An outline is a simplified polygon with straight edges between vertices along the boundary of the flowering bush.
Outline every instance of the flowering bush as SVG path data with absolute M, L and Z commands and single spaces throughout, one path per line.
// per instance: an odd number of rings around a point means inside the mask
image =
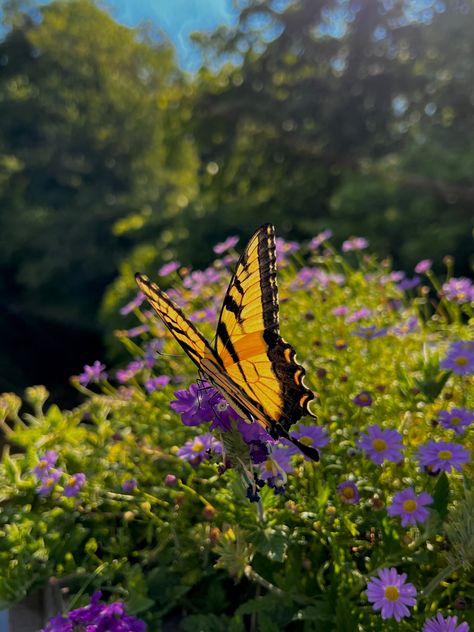
M 199 379 L 192 364 L 151 314 L 140 293 L 120 310 L 132 327 L 116 333 L 132 356 L 126 366 L 113 369 L 96 360 L 72 381 L 84 395 L 84 403 L 69 412 L 48 404 L 44 387 L 27 388 L 24 402 L 11 393 L 1 396 L 1 423 L 6 443 L 0 468 L 0 597 L 3 608 L 48 583 L 64 603 L 64 612 L 46 626 L 45 630 L 143 630 L 158 630 L 163 623 L 180 630 L 360 630 L 467 631 L 474 628 L 474 493 L 473 486 L 474 360 L 472 285 L 467 279 L 436 281 L 429 260 L 417 265 L 415 281 L 362 253 L 368 242 L 355 236 L 345 243 L 343 257 L 331 248 L 327 231 L 305 247 L 278 239 L 279 276 L 282 334 L 295 347 L 307 370 L 306 383 L 316 394 L 312 409 L 318 419 L 304 419 L 289 431 L 292 438 L 321 453 L 318 463 L 286 440 L 275 440 L 259 425 L 246 423 L 208 383 Z M 171 296 L 211 340 L 235 255 L 235 237 L 214 248 L 221 257 L 205 271 L 184 271 L 176 261 L 159 269 Z

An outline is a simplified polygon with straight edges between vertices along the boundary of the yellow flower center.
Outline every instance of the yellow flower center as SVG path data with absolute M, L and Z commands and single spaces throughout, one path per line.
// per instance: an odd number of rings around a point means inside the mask
M 386 441 L 380 438 L 377 438 L 372 441 L 372 446 L 377 452 L 381 452 L 387 449 L 387 445 Z
M 202 451 L 204 448 L 204 444 L 198 441 L 193 445 L 192 450 L 192 451 L 197 453 Z
M 47 487 L 51 487 L 53 486 L 55 482 L 54 478 L 50 477 L 45 482 L 45 486 Z
M 463 366 L 467 365 L 468 361 L 468 360 L 466 356 L 458 356 L 455 360 L 455 362 L 457 365 L 462 367 Z
M 38 466 L 40 469 L 44 469 L 46 468 L 48 464 L 46 460 L 41 460 L 38 465 Z
M 308 436 L 304 436 L 299 439 L 299 442 L 307 446 L 312 446 L 313 444 L 313 440 L 312 438 Z
M 68 485 L 70 486 L 74 486 L 76 484 L 76 480 L 77 480 L 75 476 L 71 476 L 68 481 Z
M 338 346 L 344 346 L 345 344 L 345 340 L 340 338 L 338 339 L 337 339 L 335 343 L 337 347 Z
M 271 459 L 267 459 L 265 463 L 265 467 L 266 471 L 271 472 L 275 471 L 274 470 L 274 465 L 272 460 Z
M 451 459 L 453 455 L 451 451 L 449 450 L 440 450 L 438 453 L 438 458 L 443 460 L 447 460 Z
M 349 500 L 352 500 L 355 496 L 355 491 L 352 487 L 348 486 L 343 488 L 342 493 L 345 498 Z
M 454 416 L 455 417 L 451 417 L 450 422 L 452 425 L 456 426 L 461 423 L 461 421 L 460 417 Z
M 363 403 L 365 403 L 369 401 L 368 395 L 366 394 L 360 394 L 359 397 L 359 401 Z
M 417 504 L 416 500 L 410 499 L 408 500 L 407 500 L 403 503 L 403 507 L 404 511 L 410 513 L 414 512 L 417 508 Z
M 385 589 L 385 597 L 387 600 L 395 602 L 399 599 L 400 595 L 398 588 L 395 586 L 387 586 Z

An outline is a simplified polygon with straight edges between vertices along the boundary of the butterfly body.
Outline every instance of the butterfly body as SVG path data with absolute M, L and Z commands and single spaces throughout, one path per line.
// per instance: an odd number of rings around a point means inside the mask
M 273 226 L 266 224 L 257 230 L 251 238 L 238 263 L 224 299 L 216 331 L 215 343 L 213 348 L 177 305 L 155 284 L 142 274 L 136 274 L 137 284 L 161 319 L 204 376 L 246 420 L 259 422 L 274 438 L 283 437 L 293 442 L 306 454 L 316 461 L 319 457 L 316 450 L 288 436 L 288 428 L 304 415 L 313 416 L 307 405 L 315 396 L 303 383 L 304 369 L 296 360 L 294 348 L 282 339 L 279 333 L 278 293 L 276 279 L 276 252 Z

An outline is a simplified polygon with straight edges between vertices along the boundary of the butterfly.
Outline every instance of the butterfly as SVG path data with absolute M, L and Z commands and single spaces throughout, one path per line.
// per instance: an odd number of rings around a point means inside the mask
M 139 288 L 162 321 L 205 378 L 245 420 L 261 424 L 274 439 L 282 437 L 290 441 L 313 460 L 319 460 L 318 451 L 290 436 L 288 429 L 304 415 L 314 416 L 308 406 L 315 394 L 302 383 L 306 371 L 295 359 L 295 349 L 279 335 L 279 307 L 276 274 L 276 257 L 275 228 L 270 224 L 264 224 L 251 237 L 237 264 L 222 305 L 213 346 L 207 341 L 183 312 L 162 290 L 145 275 L 137 273 L 135 277 Z

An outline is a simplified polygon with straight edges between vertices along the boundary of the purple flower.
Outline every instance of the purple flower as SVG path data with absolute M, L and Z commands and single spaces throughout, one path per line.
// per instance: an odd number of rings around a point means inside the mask
M 423 492 L 417 496 L 412 488 L 406 488 L 406 489 L 394 495 L 390 505 L 386 512 L 392 517 L 397 516 L 401 516 L 401 525 L 404 527 L 418 523 L 425 522 L 429 516 L 429 512 L 424 506 L 432 503 L 433 499 L 430 494 Z
M 317 235 L 318 236 L 313 237 L 308 246 L 309 250 L 313 251 L 318 249 L 323 243 L 331 238 L 333 234 L 330 229 L 326 229 Z
M 146 624 L 141 620 L 127 614 L 123 602 L 118 602 L 107 604 L 98 603 L 101 597 L 101 593 L 97 592 L 92 595 L 90 604 L 84 607 L 70 611 L 67 615 L 56 616 L 48 622 L 46 626 L 41 632 L 73 632 L 73 630 L 83 630 L 86 632 L 146 632 Z
M 67 482 L 64 487 L 64 492 L 63 492 L 66 497 L 73 497 L 77 495 L 77 494 L 85 483 L 86 477 L 84 473 L 76 473 L 68 478 Z
M 163 265 L 158 271 L 158 275 L 162 277 L 165 277 L 171 274 L 180 268 L 181 265 L 179 261 L 172 261 Z
M 287 241 L 281 238 L 277 237 L 275 241 L 277 263 L 284 263 L 286 256 L 291 254 L 299 250 L 299 246 L 298 242 L 292 241 Z
M 372 311 L 366 308 L 361 308 L 352 314 L 348 316 L 345 320 L 346 323 L 349 324 L 368 317 L 372 314 Z
M 213 249 L 214 253 L 220 255 L 229 250 L 235 247 L 239 240 L 239 236 L 230 236 L 223 242 L 216 244 Z
M 382 619 L 395 618 L 397 622 L 411 614 L 406 606 L 414 606 L 416 603 L 416 589 L 412 583 L 406 583 L 407 576 L 405 573 L 399 574 L 395 568 L 386 568 L 378 571 L 378 578 L 373 578 L 368 581 L 367 588 L 367 595 L 368 599 L 373 605 L 374 610 L 381 610 Z
M 149 331 L 150 328 L 149 325 L 144 324 L 132 328 L 128 330 L 124 330 L 116 331 L 115 335 L 119 337 L 123 337 L 134 338 L 139 336 Z
M 99 361 L 95 361 L 93 365 L 84 365 L 84 372 L 78 376 L 79 383 L 83 386 L 88 386 L 88 384 L 92 382 L 96 383 L 107 378 L 107 373 L 104 371 L 106 366 Z
M 358 502 L 360 498 L 360 494 L 358 489 L 356 485 L 353 481 L 348 480 L 340 483 L 337 488 L 342 501 L 347 504 L 354 504 Z
M 464 431 L 466 426 L 469 426 L 474 420 L 474 411 L 464 408 L 455 407 L 447 411 L 440 411 L 438 419 L 439 419 L 441 425 L 445 428 L 454 430 L 456 434 L 462 434 Z
M 219 281 L 221 277 L 218 271 L 214 267 L 210 267 L 203 271 L 194 271 L 183 279 L 183 286 L 190 290 L 195 295 L 199 297 L 204 289 L 208 290 L 209 286 Z
M 342 243 L 342 251 L 345 252 L 360 250 L 362 250 L 368 247 L 369 243 L 365 238 L 361 237 L 352 237 Z
M 180 414 L 183 424 L 190 426 L 195 426 L 212 420 L 214 416 L 210 401 L 216 393 L 215 389 L 211 387 L 206 383 L 200 385 L 196 384 L 191 384 L 188 390 L 179 390 L 174 393 L 175 400 L 171 401 L 170 406 L 174 411 Z
M 38 488 L 38 493 L 42 498 L 50 494 L 63 473 L 62 470 L 50 469 L 47 474 L 40 479 L 41 484 Z
M 397 289 L 401 291 L 407 291 L 414 288 L 419 285 L 420 281 L 421 281 L 420 277 L 416 276 L 411 279 L 404 279 L 397 284 Z
M 392 327 L 390 331 L 391 333 L 399 336 L 403 336 L 412 333 L 418 329 L 418 319 L 415 317 L 410 317 L 406 322 L 396 326 Z
M 198 310 L 190 314 L 189 319 L 193 322 L 202 322 L 215 323 L 217 320 L 217 315 L 216 311 L 214 307 L 209 307 L 207 308 Z
M 422 632 L 469 632 L 469 625 L 465 622 L 458 625 L 458 620 L 457 616 L 449 616 L 445 619 L 440 612 L 437 616 L 426 620 L 423 627 Z
M 290 432 L 290 436 L 300 441 L 304 445 L 319 449 L 320 449 L 328 444 L 330 440 L 328 436 L 328 432 L 326 428 L 322 426 L 315 426 L 317 425 L 309 426 L 299 425 L 296 429 Z M 297 447 L 285 440 L 282 442 L 288 446 L 289 451 L 292 455 L 301 453 Z M 308 456 L 304 455 L 305 460 L 311 460 Z
M 119 313 L 122 315 L 126 315 L 133 311 L 136 308 L 140 307 L 144 300 L 145 296 L 140 290 L 135 297 L 128 303 L 121 308 L 120 307 Z
M 386 328 L 377 329 L 376 325 L 372 325 L 365 327 L 360 327 L 352 332 L 353 335 L 363 338 L 367 340 L 371 340 L 386 335 L 388 329 Z
M 260 476 L 262 480 L 271 480 L 278 479 L 284 483 L 286 480 L 286 474 L 293 470 L 290 460 L 291 452 L 289 449 L 285 448 L 274 447 L 265 462 L 261 464 Z
M 370 407 L 372 404 L 372 397 L 369 391 L 364 390 L 359 393 L 359 394 L 355 396 L 352 400 L 353 403 L 360 407 Z
M 386 460 L 397 463 L 402 460 L 401 450 L 403 446 L 401 441 L 402 437 L 398 431 L 390 429 L 383 430 L 379 426 L 374 424 L 368 427 L 366 434 L 362 434 L 358 444 L 358 447 L 364 450 L 367 455 L 375 464 L 380 465 Z
M 455 374 L 460 375 L 465 375 L 474 373 L 474 344 L 470 341 L 459 341 L 451 345 L 446 356 L 440 363 L 440 368 L 450 370 Z
M 336 307 L 331 311 L 332 315 L 337 316 L 345 316 L 348 312 L 349 310 L 347 306 L 342 305 Z
M 122 490 L 127 493 L 131 492 L 137 487 L 137 483 L 136 479 L 129 479 L 122 482 Z
M 380 277 L 380 284 L 384 286 L 385 285 L 391 282 L 397 283 L 403 280 L 406 274 L 402 271 L 393 271 L 388 274 Z
M 463 465 L 469 462 L 470 454 L 468 450 L 458 444 L 439 441 L 429 440 L 426 444 L 420 447 L 418 451 L 418 459 L 420 464 L 435 473 L 441 470 L 445 471 L 449 473 L 454 469 L 461 471 Z
M 165 485 L 169 487 L 173 487 L 177 485 L 178 480 L 176 476 L 174 474 L 168 473 L 165 477 L 164 481 Z
M 58 456 L 57 451 L 49 450 L 41 457 L 38 463 L 33 470 L 33 473 L 40 479 L 44 478 L 50 471 L 56 463 Z
M 121 384 L 134 378 L 137 373 L 144 368 L 145 362 L 141 360 L 134 360 L 128 364 L 126 368 L 116 370 L 116 377 Z
M 243 420 L 240 420 L 237 425 L 238 430 L 242 436 L 243 440 L 248 444 L 255 441 L 259 441 L 265 443 L 275 443 L 275 441 L 265 429 L 257 422 L 249 423 Z
M 419 274 L 425 273 L 431 269 L 432 264 L 432 260 L 430 259 L 425 259 L 418 262 L 415 267 L 415 271 L 418 275 Z
M 197 466 L 204 460 L 210 458 L 210 452 L 214 452 L 220 454 L 222 451 L 222 444 L 209 433 L 196 437 L 186 442 L 176 453 L 179 457 L 188 462 L 193 466 Z
M 162 388 L 169 384 L 171 377 L 166 375 L 163 375 L 148 379 L 144 385 L 148 393 L 151 393 L 160 388 Z
M 209 402 L 213 413 L 212 418 L 212 422 L 209 428 L 210 430 L 219 429 L 225 432 L 230 431 L 232 427 L 232 421 L 236 421 L 240 420 L 238 413 L 231 407 L 220 393 L 214 389 L 214 394 L 210 397 Z
M 441 289 L 441 293 L 449 300 L 461 304 L 474 301 L 474 287 L 471 280 L 465 277 L 458 278 L 451 278 L 448 282 L 444 283 Z

